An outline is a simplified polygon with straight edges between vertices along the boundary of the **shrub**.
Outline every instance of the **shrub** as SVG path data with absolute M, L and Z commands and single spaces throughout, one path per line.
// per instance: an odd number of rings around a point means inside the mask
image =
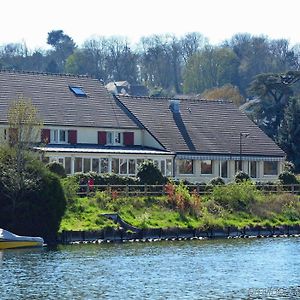
M 286 185 L 293 184 L 297 184 L 299 183 L 295 175 L 289 171 L 284 171 L 281 173 L 280 174 L 278 178 L 281 184 Z
M 109 204 L 111 200 L 110 196 L 105 192 L 96 191 L 94 198 L 95 198 L 97 203 L 99 207 L 99 208 L 104 210 L 108 208 L 108 204 Z
M 250 178 L 248 174 L 244 172 L 240 171 L 236 173 L 234 180 L 237 184 L 238 183 L 245 181 L 250 180 Z
M 166 179 L 163 176 L 159 169 L 154 165 L 152 161 L 144 161 L 139 168 L 139 170 L 137 174 L 137 176 L 140 180 L 142 184 L 157 185 L 163 184 L 166 183 Z
M 21 172 L 17 171 L 16 164 L 17 159 L 15 151 L 4 151 L 7 155 L 0 155 L 0 227 L 10 230 L 17 234 L 24 235 L 33 235 L 42 236 L 48 244 L 56 242 L 56 234 L 59 228 L 61 220 L 64 214 L 66 206 L 66 202 L 64 192 L 59 177 L 55 174 L 49 171 L 39 159 L 29 152 L 24 153 L 23 169 Z M 15 175 L 7 177 L 6 174 Z
M 79 185 L 74 176 L 71 176 L 61 179 L 61 183 L 64 191 L 65 196 L 67 201 L 70 202 L 75 201 L 73 200 L 77 198 L 77 193 L 79 189 Z
M 216 177 L 212 179 L 211 179 L 209 183 L 209 185 L 216 186 L 221 185 L 225 185 L 225 184 L 224 180 L 220 177 Z
M 292 162 L 288 161 L 285 161 L 283 166 L 283 170 L 289 172 L 294 173 L 295 171 L 295 166 Z
M 183 182 L 180 182 L 179 185 L 175 185 L 171 183 L 166 184 L 165 189 L 167 196 L 167 202 L 171 208 L 176 209 L 177 209 L 179 213 L 180 213 L 182 217 L 184 214 L 189 214 L 198 217 L 200 216 L 201 204 L 201 200 L 200 196 L 195 193 L 197 192 L 194 192 L 190 193 L 186 185 L 185 186 Z
M 55 161 L 48 163 L 46 166 L 51 172 L 56 174 L 61 177 L 66 177 L 66 173 L 64 168 L 62 164 L 58 162 Z
M 226 209 L 230 210 L 241 211 L 249 211 L 250 204 L 260 199 L 262 195 L 250 181 L 247 181 L 239 183 L 232 183 L 225 186 L 216 186 L 213 190 L 212 194 L 212 198 L 219 204 Z
M 122 176 L 115 174 L 100 174 L 95 172 L 83 173 L 79 172 L 81 173 L 76 173 L 73 175 L 78 183 L 82 185 L 84 185 L 88 183 L 89 178 L 93 178 L 95 186 L 96 185 L 128 185 L 135 185 L 139 183 L 138 179 L 137 179 L 133 177 L 126 176 Z
M 300 215 L 300 204 L 296 196 L 289 194 L 285 193 L 283 194 L 271 194 L 267 195 L 262 199 L 250 205 L 250 212 L 255 215 L 261 218 L 269 218 L 276 214 L 284 214 L 288 219 L 292 215 Z

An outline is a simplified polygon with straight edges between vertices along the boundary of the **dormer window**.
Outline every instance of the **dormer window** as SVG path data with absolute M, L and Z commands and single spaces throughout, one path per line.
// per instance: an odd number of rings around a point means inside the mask
M 122 133 L 120 132 L 111 131 L 107 132 L 107 144 L 112 145 L 121 145 L 122 143 Z
M 67 130 L 57 129 L 53 129 L 55 130 L 51 130 L 51 134 L 50 139 L 51 143 L 61 143 L 59 144 L 67 143 Z
M 73 86 L 69 86 L 70 90 L 77 96 L 82 97 L 87 97 L 86 93 L 84 91 L 81 87 Z
M 129 146 L 133 146 L 134 144 L 134 132 L 130 132 L 110 131 L 98 131 L 98 144 L 103 146 L 106 145 Z

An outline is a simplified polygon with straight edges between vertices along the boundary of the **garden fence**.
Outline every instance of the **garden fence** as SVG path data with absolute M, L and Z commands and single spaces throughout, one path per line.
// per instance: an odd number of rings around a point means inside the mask
M 105 185 L 90 185 L 86 184 L 84 185 L 80 185 L 79 188 L 78 195 L 84 196 L 94 194 L 96 191 L 105 192 L 113 198 L 123 196 L 127 197 L 146 196 L 161 196 L 167 194 L 167 186 L 165 185 Z M 287 193 L 296 194 L 300 195 L 300 184 L 283 185 L 273 184 L 257 184 L 256 188 L 264 193 Z M 194 193 L 198 195 L 206 195 L 212 192 L 213 187 L 209 185 L 197 184 L 193 184 L 189 185 L 186 185 L 190 192 Z

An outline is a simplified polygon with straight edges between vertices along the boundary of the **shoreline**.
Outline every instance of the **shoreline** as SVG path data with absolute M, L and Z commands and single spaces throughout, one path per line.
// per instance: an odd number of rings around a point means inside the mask
M 99 231 L 64 231 L 58 235 L 57 243 L 62 245 L 83 244 L 121 243 L 125 242 L 147 242 L 170 241 L 202 240 L 217 239 L 228 239 L 251 238 L 257 238 L 296 237 L 300 236 L 300 225 L 289 226 L 266 227 L 256 226 L 258 227 L 245 227 L 241 229 L 230 227 L 219 229 L 209 229 L 205 230 L 176 228 L 141 229 L 137 232 L 133 232 L 128 230 L 107 228 Z

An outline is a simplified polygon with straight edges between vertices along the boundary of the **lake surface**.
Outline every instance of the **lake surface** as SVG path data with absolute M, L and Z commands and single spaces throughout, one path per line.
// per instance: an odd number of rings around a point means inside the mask
M 141 243 L 60 246 L 56 249 L 25 249 L 0 251 L 0 299 L 138 299 L 300 299 L 300 238 L 269 238 L 267 239 L 243 239 Z

